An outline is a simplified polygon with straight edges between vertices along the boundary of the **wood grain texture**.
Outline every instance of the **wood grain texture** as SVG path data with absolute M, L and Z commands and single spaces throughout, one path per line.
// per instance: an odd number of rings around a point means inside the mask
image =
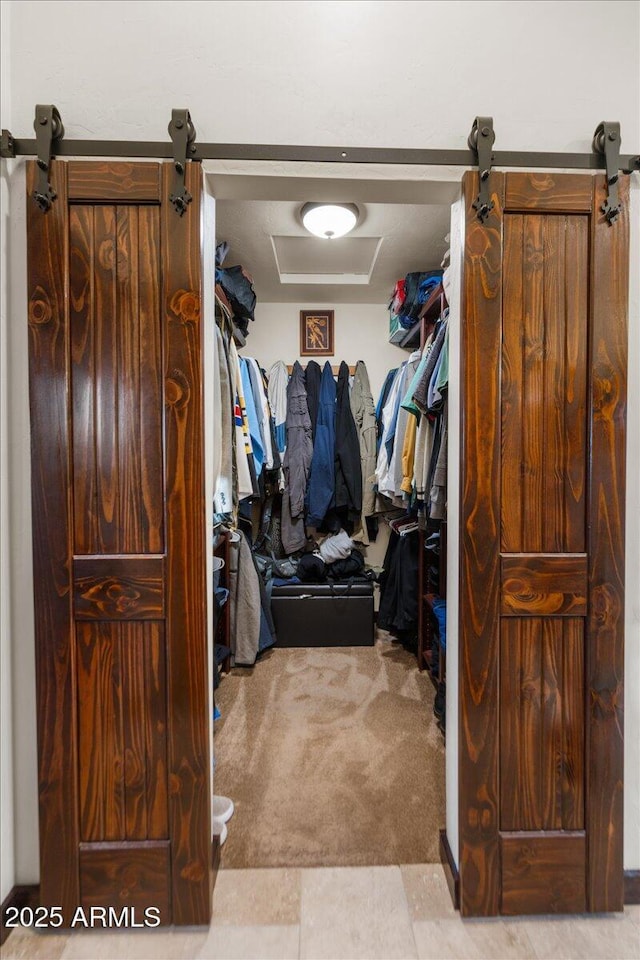
M 159 553 L 164 547 L 163 508 L 160 312 L 159 211 L 153 208 L 76 206 L 70 212 L 71 261 L 70 266 L 74 494 L 75 554 Z
M 153 177 L 124 163 L 76 165 L 72 207 L 66 192 L 66 164 L 52 165 L 58 198 L 46 216 L 29 208 L 29 311 L 34 491 L 34 544 L 38 649 L 38 705 L 43 903 L 62 904 L 70 917 L 79 901 L 79 874 L 95 902 L 111 902 L 119 871 L 134 869 L 140 841 L 163 840 L 172 846 L 151 871 L 164 872 L 165 922 L 208 924 L 211 909 L 210 854 L 209 722 L 206 621 L 202 382 L 200 216 L 200 167 L 189 167 L 188 182 L 195 201 L 180 219 L 169 202 L 171 164 L 163 171 L 163 210 L 142 200 Z M 31 189 L 35 182 L 33 164 L 29 172 Z M 156 878 L 148 889 L 161 890 Z
M 498 740 L 495 710 L 498 697 L 500 505 L 500 412 L 499 381 L 502 329 L 502 219 L 504 175 L 492 172 L 490 186 L 494 207 L 485 223 L 481 225 L 472 206 L 478 191 L 478 176 L 467 172 L 463 179 L 466 214 L 466 231 L 462 297 L 461 444 L 460 645 L 460 877 L 461 912 L 463 916 L 497 915 L 500 903 Z
M 68 244 L 66 165 L 54 160 L 51 165 L 51 182 L 58 198 L 45 216 L 31 199 L 38 177 L 35 161 L 27 161 L 27 255 L 29 366 L 31 437 L 32 515 L 38 751 L 41 902 L 45 906 L 60 905 L 68 918 L 79 901 L 78 872 L 78 827 L 76 813 L 78 804 L 74 667 L 74 650 L 71 644 L 70 563 L 71 551 L 69 490 L 70 486 L 68 383 L 69 349 L 66 287 Z
M 583 619 L 529 618 L 503 618 L 501 628 L 500 718 L 501 826 L 502 831 L 571 829 L 584 829 L 584 623 Z
M 157 620 L 164 618 L 164 591 L 165 587 L 164 568 L 164 557 L 139 556 L 109 557 L 75 557 L 73 564 L 73 585 L 74 615 L 77 620 Z
M 163 164 L 162 216 L 165 335 L 165 399 L 167 579 L 171 586 L 167 599 L 168 700 L 170 721 L 169 735 L 170 831 L 172 840 L 173 922 L 177 924 L 208 924 L 211 913 L 210 858 L 209 725 L 205 565 L 205 509 L 204 494 L 200 231 L 201 167 L 192 163 L 187 166 L 187 188 L 194 198 L 183 217 L 178 217 L 169 200 L 172 174 L 171 164 Z
M 503 245 L 504 275 L 502 334 L 501 399 L 501 459 L 500 466 L 501 488 L 501 546 L 504 551 L 522 550 L 525 519 L 522 494 L 524 457 L 523 442 L 524 400 L 523 392 L 524 370 L 524 299 L 523 294 L 524 216 L 512 215 L 505 219 Z
M 621 911 L 624 897 L 622 846 L 623 801 L 623 718 L 625 531 L 626 410 L 629 256 L 629 179 L 622 176 L 619 185 L 623 213 L 611 227 L 599 211 L 606 194 L 605 177 L 594 177 L 594 215 L 592 225 L 591 331 L 590 348 L 592 366 L 590 392 L 591 474 L 588 508 L 590 562 L 588 640 L 586 668 L 588 680 L 588 834 L 589 838 L 588 907 L 590 911 Z
M 586 904 L 585 879 L 586 855 L 586 842 L 584 833 L 576 834 L 546 832 L 537 834 L 527 833 L 501 837 L 501 851 L 503 875 L 502 913 L 507 915 L 559 913 L 584 913 Z M 561 870 L 557 869 L 560 862 L 563 866 Z
M 585 616 L 587 611 L 587 555 L 551 554 L 519 554 L 501 556 L 501 616 Z
M 68 161 L 69 201 L 74 202 L 105 202 L 127 204 L 147 202 L 159 204 L 160 200 L 160 169 L 158 163 L 153 162 L 91 161 Z
M 614 910 L 622 904 L 622 657 L 626 315 L 628 288 L 628 208 L 619 224 L 608 226 L 597 211 L 604 198 L 603 178 L 555 175 L 544 185 L 527 183 L 528 199 L 522 199 L 522 177 L 511 189 L 512 206 L 503 218 L 499 201 L 482 228 L 469 208 L 477 180 L 465 177 L 467 206 L 462 317 L 462 404 L 460 628 L 460 862 L 462 915 L 516 912 L 524 886 L 503 873 L 495 849 L 495 818 L 498 808 L 501 831 L 537 831 L 554 839 L 549 854 L 532 859 L 532 874 L 545 877 L 528 910 L 555 909 L 542 887 L 555 891 L 551 899 L 573 909 Z M 496 579 L 492 559 L 501 549 L 506 555 L 502 603 L 495 609 Z M 578 867 L 573 833 L 585 832 L 589 865 Z M 563 877 L 581 873 L 582 893 L 562 891 Z M 596 183 L 601 194 L 587 204 L 575 199 Z M 493 279 L 502 276 L 502 312 Z M 491 270 L 482 269 L 485 251 L 492 250 Z M 500 645 L 494 639 L 501 612 Z M 499 761 L 491 752 L 500 743 Z M 585 595 L 584 554 L 588 577 Z
M 505 216 L 504 235 L 505 279 L 504 289 L 502 371 L 501 541 L 504 552 L 583 552 L 585 548 L 585 485 L 587 454 L 586 433 L 587 419 L 588 223 L 585 217 L 514 215 Z
M 520 211 L 531 209 L 548 212 L 577 213 L 590 213 L 592 209 L 592 191 L 589 179 L 583 175 L 561 174 L 537 172 L 508 173 L 506 182 L 505 199 L 505 212 Z
M 116 908 L 118 917 L 123 907 L 135 908 L 135 919 L 140 924 L 144 919 L 144 912 L 147 907 L 158 907 L 162 924 L 171 924 L 170 879 L 170 846 L 168 841 L 118 844 L 82 844 L 80 852 L 80 879 L 81 905 L 86 909 L 92 906 Z
M 77 625 L 78 671 L 80 823 L 82 841 L 104 841 L 168 838 L 166 735 L 167 722 L 164 635 L 163 625 L 156 623 L 81 623 Z

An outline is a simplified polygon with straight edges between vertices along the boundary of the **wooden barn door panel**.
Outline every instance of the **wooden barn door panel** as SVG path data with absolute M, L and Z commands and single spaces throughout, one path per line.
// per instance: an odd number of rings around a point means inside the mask
M 34 544 L 40 771 L 41 892 L 43 904 L 62 904 L 67 918 L 78 905 L 160 906 L 164 923 L 205 924 L 210 916 L 210 855 L 204 522 L 199 228 L 200 170 L 190 165 L 187 172 L 194 201 L 182 219 L 171 207 L 168 171 L 157 164 L 55 162 L 51 165 L 58 198 L 45 215 L 30 202 L 28 221 Z M 29 165 L 29 191 L 34 188 L 36 167 Z
M 624 214 L 610 226 L 600 212 L 605 189 L 601 176 L 492 174 L 493 211 L 481 225 L 472 206 L 478 178 L 465 176 L 467 211 L 463 322 L 463 394 L 461 628 L 461 902 L 464 915 L 602 911 L 622 909 L 622 647 L 626 329 L 628 269 L 628 184 L 623 183 Z

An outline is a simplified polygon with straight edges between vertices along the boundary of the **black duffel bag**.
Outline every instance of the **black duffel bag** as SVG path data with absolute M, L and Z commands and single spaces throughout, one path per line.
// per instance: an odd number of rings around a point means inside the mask
M 328 576 L 335 581 L 341 581 L 348 580 L 355 577 L 362 577 L 365 565 L 365 561 L 362 552 L 354 548 L 348 557 L 334 561 L 328 568 Z
M 297 569 L 297 577 L 304 583 L 312 583 L 319 584 L 326 581 L 327 573 L 327 566 L 321 556 L 316 553 L 306 553 L 299 559 Z

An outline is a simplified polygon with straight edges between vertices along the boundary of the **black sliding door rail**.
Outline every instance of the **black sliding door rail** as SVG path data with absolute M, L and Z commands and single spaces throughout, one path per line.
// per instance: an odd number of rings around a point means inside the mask
M 478 162 L 476 151 L 469 149 L 451 150 L 441 149 L 361 148 L 290 145 L 272 145 L 205 143 L 192 143 L 187 158 L 194 160 L 290 161 L 316 163 L 340 163 L 475 167 Z M 171 142 L 157 141 L 101 140 L 62 140 L 52 142 L 52 156 L 70 158 L 173 159 L 173 146 Z M 580 170 L 600 170 L 606 167 L 604 155 L 596 152 L 573 153 L 518 151 L 493 151 L 492 166 L 534 168 L 564 168 Z M 2 130 L 1 157 L 38 156 L 37 139 L 13 138 L 9 131 Z M 620 169 L 626 172 L 640 170 L 640 156 L 620 155 Z

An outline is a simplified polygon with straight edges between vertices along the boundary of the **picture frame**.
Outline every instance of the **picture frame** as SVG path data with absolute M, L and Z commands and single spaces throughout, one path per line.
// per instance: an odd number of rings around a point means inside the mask
M 335 352 L 334 329 L 334 310 L 320 310 L 300 311 L 300 356 L 316 357 L 321 356 L 334 356 Z

